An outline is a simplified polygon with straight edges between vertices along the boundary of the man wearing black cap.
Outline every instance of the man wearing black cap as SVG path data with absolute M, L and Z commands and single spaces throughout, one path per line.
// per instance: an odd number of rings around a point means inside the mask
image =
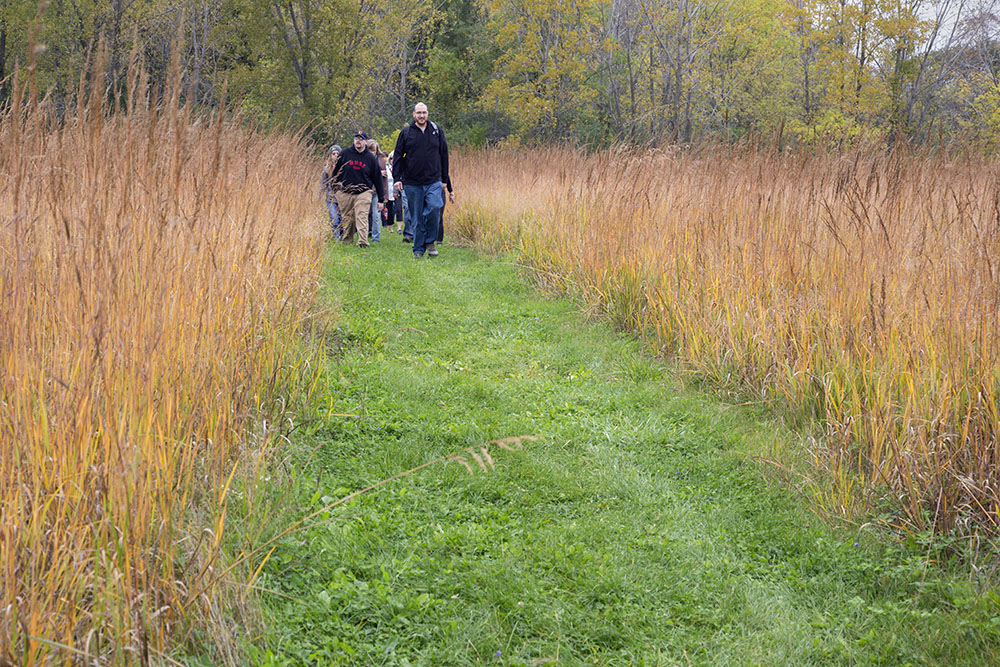
M 341 186 L 337 199 L 342 217 L 342 241 L 350 244 L 356 231 L 358 236 L 357 245 L 361 247 L 368 247 L 368 225 L 373 189 L 377 195 L 377 211 L 382 212 L 385 195 L 380 172 L 375 156 L 367 150 L 368 135 L 359 129 L 354 136 L 353 145 L 344 150 L 334 168 L 334 178 Z

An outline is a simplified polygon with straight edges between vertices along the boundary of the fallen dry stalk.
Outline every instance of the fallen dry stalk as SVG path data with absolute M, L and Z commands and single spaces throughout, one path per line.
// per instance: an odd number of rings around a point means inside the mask
M 411 476 L 420 471 L 443 462 L 454 462 L 464 467 L 468 474 L 472 475 L 476 473 L 465 457 L 466 454 L 472 457 L 481 470 L 487 473 L 495 469 L 495 464 L 489 452 L 488 445 L 494 444 L 508 451 L 516 451 L 524 448 L 523 441 L 538 441 L 538 436 L 525 435 L 512 437 L 491 441 L 477 448 L 471 447 L 449 453 L 381 480 L 329 503 L 296 521 L 274 536 L 245 553 L 241 554 L 231 565 L 206 585 L 206 589 L 223 579 L 233 570 L 256 556 L 269 547 L 269 551 L 255 568 L 246 585 L 252 587 L 269 559 L 277 547 L 276 543 L 289 535 L 309 529 L 328 521 L 331 517 L 325 515 L 335 508 L 394 481 Z M 317 517 L 323 517 L 316 521 Z

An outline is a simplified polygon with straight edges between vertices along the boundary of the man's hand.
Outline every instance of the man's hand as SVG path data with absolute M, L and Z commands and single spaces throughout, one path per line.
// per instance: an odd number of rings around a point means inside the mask
M 401 182 L 397 181 L 395 182 L 394 183 L 394 190 L 398 193 L 402 193 L 403 188 L 403 184 Z
M 454 204 L 455 202 L 455 197 L 454 192 L 448 192 L 448 198 L 450 203 Z
M 382 202 L 378 202 L 377 206 L 377 210 L 378 212 L 382 212 L 384 208 L 384 204 Z

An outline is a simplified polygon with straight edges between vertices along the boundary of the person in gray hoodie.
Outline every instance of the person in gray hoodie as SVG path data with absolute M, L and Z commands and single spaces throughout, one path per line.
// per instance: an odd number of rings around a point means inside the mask
M 325 197 L 325 201 L 329 214 L 332 232 L 335 238 L 339 241 L 340 237 L 341 216 L 336 198 L 338 186 L 334 178 L 334 168 L 342 152 L 340 145 L 333 145 L 328 152 L 328 158 L 321 176 L 321 194 Z

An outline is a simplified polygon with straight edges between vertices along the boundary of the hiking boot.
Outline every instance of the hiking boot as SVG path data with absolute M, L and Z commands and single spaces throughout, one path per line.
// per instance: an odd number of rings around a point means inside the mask
M 439 253 L 436 248 L 434 243 L 430 243 L 425 246 L 426 252 L 429 257 L 437 257 Z

